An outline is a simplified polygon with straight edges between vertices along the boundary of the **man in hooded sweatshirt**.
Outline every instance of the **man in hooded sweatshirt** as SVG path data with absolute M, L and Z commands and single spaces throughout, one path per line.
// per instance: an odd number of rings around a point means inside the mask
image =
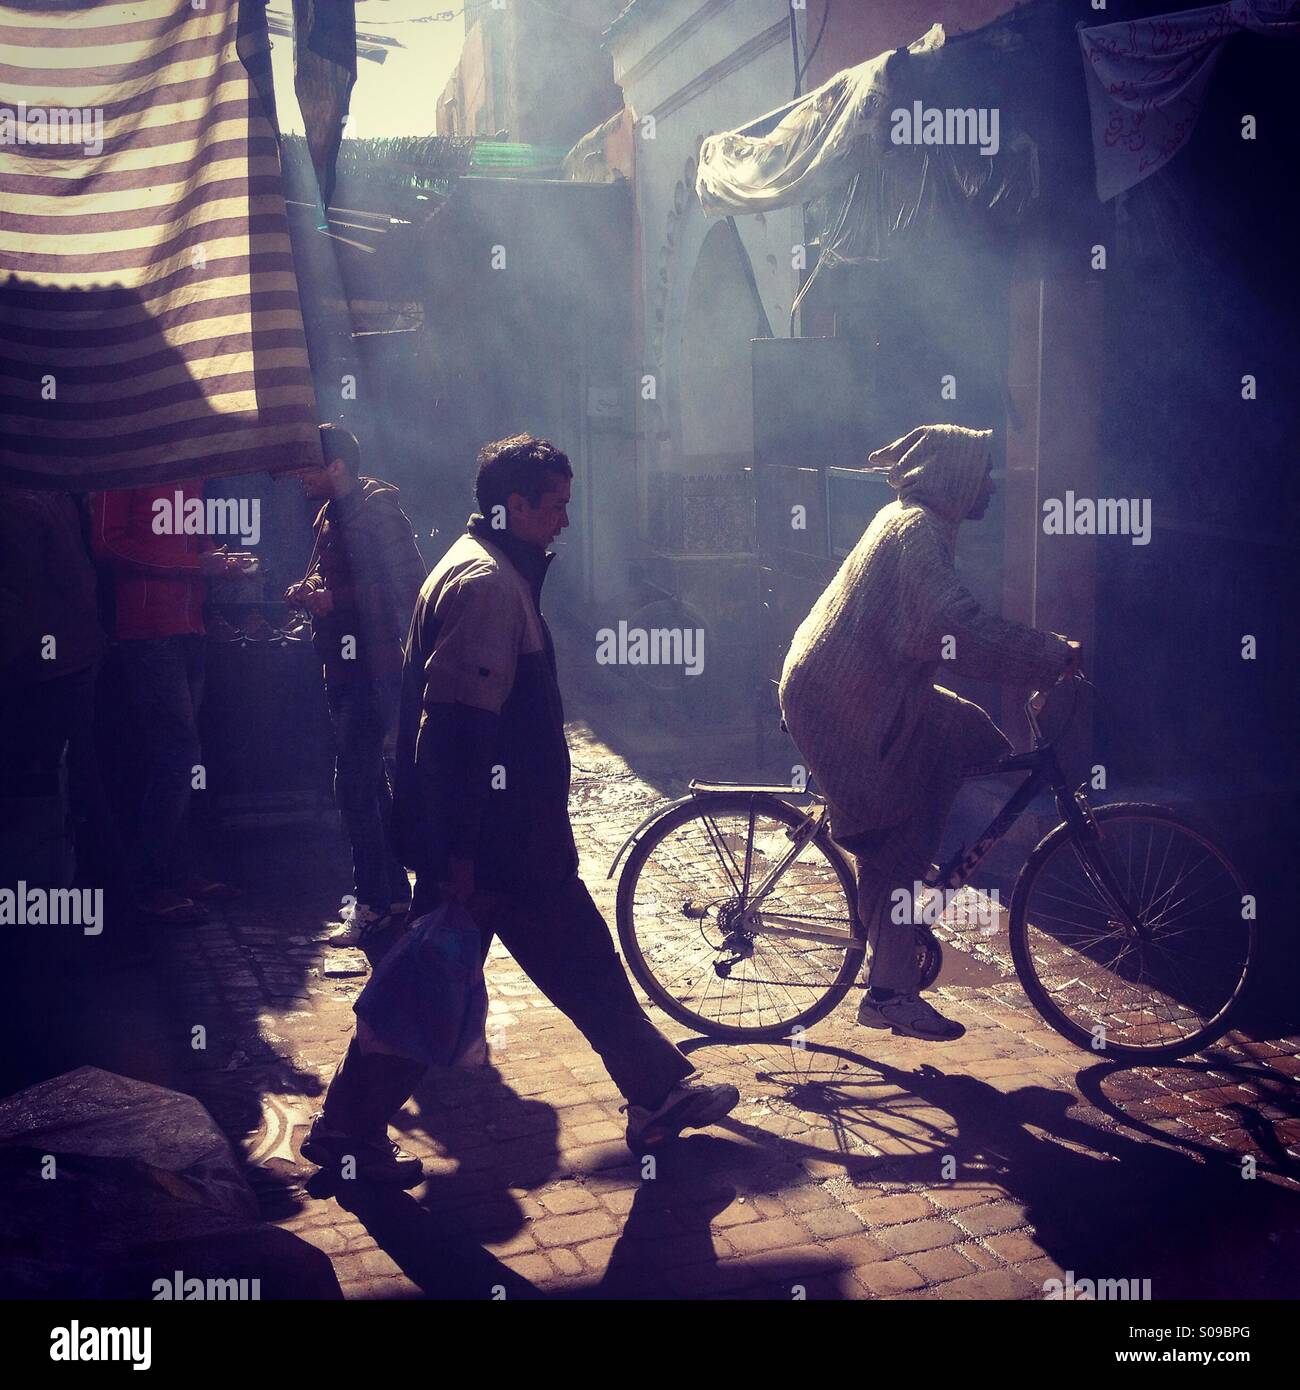
M 426 570 L 409 520 L 401 509 L 394 485 L 361 475 L 357 438 L 339 424 L 321 425 L 322 464 L 301 474 L 306 495 L 323 502 L 315 520 L 315 544 L 305 577 L 285 592 L 285 602 L 311 613 L 313 642 L 323 665 L 327 697 L 336 743 L 335 794 L 353 854 L 353 891 L 341 914 L 343 921 L 331 938 L 333 945 L 356 945 L 402 920 L 411 898 L 406 871 L 393 851 L 390 832 L 392 769 L 405 637 Z
M 858 1015 L 862 1024 L 928 1040 L 954 1040 L 965 1031 L 919 996 L 922 960 L 917 948 L 915 910 L 896 920 L 897 889 L 911 897 L 933 860 L 965 766 L 992 761 L 1013 749 L 982 708 L 933 683 L 937 670 L 1024 687 L 1046 688 L 1077 667 L 1078 647 L 1067 639 L 986 614 L 953 568 L 956 534 L 962 520 L 982 518 L 993 494 L 991 431 L 933 424 L 918 428 L 868 457 L 898 494 L 879 511 L 792 639 L 780 683 L 780 702 L 787 729 L 828 802 L 833 836 L 858 862 L 858 909 L 872 948 L 869 990 Z

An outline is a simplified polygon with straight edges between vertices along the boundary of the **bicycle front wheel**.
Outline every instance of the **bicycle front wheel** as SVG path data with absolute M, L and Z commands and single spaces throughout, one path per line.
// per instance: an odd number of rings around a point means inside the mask
M 796 852 L 790 833 L 803 824 L 806 817 L 774 795 L 744 792 L 698 797 L 667 812 L 634 848 L 620 879 L 617 901 L 618 932 L 629 969 L 652 1000 L 673 1018 L 709 1036 L 737 1040 L 782 1038 L 823 1018 L 845 997 L 862 963 L 865 941 L 852 906 L 857 893 L 853 874 L 824 827 Z
M 1245 885 L 1229 858 L 1208 838 L 1161 806 L 1131 803 L 1093 809 L 1099 839 L 1082 841 L 1068 824 L 1059 825 L 1035 849 L 1018 879 L 1010 910 L 1010 947 L 1023 987 L 1044 1019 L 1065 1037 L 1102 1055 L 1150 1061 L 1187 1056 L 1224 1034 L 1244 994 L 1257 949 L 1256 923 L 1245 914 Z M 1114 885 L 1138 922 L 1137 932 L 1117 909 L 1107 885 Z

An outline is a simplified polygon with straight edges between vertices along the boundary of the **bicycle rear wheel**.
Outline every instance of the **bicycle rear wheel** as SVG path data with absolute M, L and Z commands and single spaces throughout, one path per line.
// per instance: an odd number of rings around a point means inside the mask
M 844 998 L 862 964 L 865 939 L 851 905 L 856 897 L 855 877 L 823 827 L 787 866 L 756 910 L 750 900 L 793 848 L 789 832 L 803 823 L 805 816 L 775 796 L 760 792 L 696 797 L 661 816 L 632 851 L 620 879 L 617 900 L 618 932 L 630 970 L 651 999 L 673 1018 L 709 1036 L 738 1040 L 782 1038 L 823 1018 Z
M 1055 1031 L 1100 1055 L 1152 1061 L 1189 1055 L 1223 1035 L 1243 997 L 1257 950 L 1256 923 L 1243 917 L 1244 882 L 1226 854 L 1204 835 L 1161 806 L 1127 802 L 1093 809 L 1100 839 L 1083 842 L 1068 823 L 1058 826 L 1034 849 L 1017 882 L 1010 911 L 1010 941 L 1015 966 L 1030 1000 Z M 1129 928 L 1098 881 L 1098 863 L 1109 873 L 1145 931 L 1139 935 Z

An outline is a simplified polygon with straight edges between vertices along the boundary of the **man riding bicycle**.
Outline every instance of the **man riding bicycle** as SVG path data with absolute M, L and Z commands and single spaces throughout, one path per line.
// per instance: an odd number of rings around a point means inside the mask
M 861 1024 L 927 1040 L 946 1041 L 960 1037 L 965 1029 L 919 997 L 922 965 L 915 934 L 921 904 L 900 915 L 897 889 L 910 897 L 933 860 L 965 766 L 992 761 L 1013 750 L 984 709 L 933 683 L 938 670 L 1023 687 L 1047 687 L 1078 668 L 1078 646 L 1061 637 L 987 614 L 960 581 L 953 566 L 956 536 L 961 520 L 983 518 L 993 495 L 991 432 L 946 424 L 920 427 L 868 457 L 898 494 L 876 516 L 793 637 L 779 687 L 785 725 L 828 802 L 834 839 L 856 858 L 859 912 L 873 952 L 868 990 L 858 1014 Z

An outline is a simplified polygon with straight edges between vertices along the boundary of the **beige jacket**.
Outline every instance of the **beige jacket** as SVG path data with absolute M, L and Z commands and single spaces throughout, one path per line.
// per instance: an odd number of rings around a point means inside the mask
M 956 768 L 1002 756 L 1010 745 L 983 711 L 933 683 L 940 670 L 1025 687 L 1050 685 L 1063 671 L 1070 651 L 1062 638 L 987 614 L 957 577 L 953 563 L 957 528 L 981 490 L 990 433 L 944 425 L 923 427 L 870 457 L 891 464 L 889 478 L 899 497 L 881 509 L 793 637 L 780 682 L 781 711 L 798 750 L 829 803 L 837 837 L 884 829 L 908 821 L 922 806 L 937 767 Z

